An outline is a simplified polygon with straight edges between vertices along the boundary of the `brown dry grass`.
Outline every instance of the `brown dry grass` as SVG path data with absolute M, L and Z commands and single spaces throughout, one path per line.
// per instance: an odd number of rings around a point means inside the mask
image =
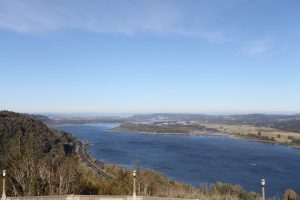
M 283 131 L 268 127 L 257 127 L 253 125 L 230 125 L 211 123 L 201 123 L 199 124 L 205 126 L 208 128 L 213 128 L 218 130 L 219 131 L 228 133 L 234 135 L 232 136 L 236 136 L 239 134 L 242 136 L 247 136 L 247 134 L 257 134 L 259 131 L 261 134 L 261 136 L 267 136 L 271 138 L 274 137 L 276 143 L 282 144 L 286 144 L 291 143 L 291 139 L 288 138 L 291 137 L 300 139 L 300 134 L 298 133 Z M 280 137 L 277 136 L 280 135 Z

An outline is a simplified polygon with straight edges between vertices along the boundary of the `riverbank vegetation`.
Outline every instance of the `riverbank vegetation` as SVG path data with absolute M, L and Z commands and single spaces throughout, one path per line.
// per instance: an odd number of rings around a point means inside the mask
M 130 131 L 146 133 L 153 134 L 186 134 L 199 135 L 218 136 L 238 138 L 242 139 L 251 140 L 274 143 L 293 146 L 300 147 L 300 133 L 295 132 L 291 132 L 280 130 L 275 128 L 267 127 L 258 127 L 254 125 L 249 125 L 241 124 L 237 125 L 229 124 L 209 123 L 209 122 L 204 123 L 196 121 L 182 121 L 178 122 L 166 122 L 144 123 L 123 123 L 118 127 L 113 130 L 120 131 Z
M 148 196 L 171 197 L 177 198 L 200 199 L 214 199 L 218 200 L 225 199 L 231 200 L 238 199 L 247 199 L 251 200 L 260 199 L 260 195 L 254 192 L 246 192 L 241 186 L 222 183 L 216 183 L 211 185 L 203 184 L 198 187 L 194 187 L 190 185 L 181 183 L 171 180 L 162 174 L 149 169 L 141 171 L 137 166 L 137 196 Z M 112 195 L 116 194 L 121 195 L 132 195 L 132 184 L 133 182 L 132 171 L 127 169 L 121 168 L 115 165 L 105 165 L 104 169 L 108 172 L 116 176 L 116 180 L 110 180 L 102 178 L 91 169 L 86 169 L 84 180 L 86 184 L 83 185 L 92 185 L 93 189 L 83 190 L 87 194 L 91 194 L 98 193 L 108 195 Z
M 148 124 L 142 123 L 124 123 L 119 126 L 119 127 L 115 128 L 115 130 L 124 130 L 141 132 L 148 133 L 158 133 L 169 134 L 183 134 L 200 132 L 217 131 L 216 129 L 206 127 L 197 123 L 189 122 L 157 122 L 155 123 L 146 123 Z
M 269 142 L 281 144 L 285 145 L 298 146 L 300 147 L 300 134 L 296 132 L 293 132 L 285 131 L 269 127 L 259 127 L 252 125 L 232 125 L 228 124 L 208 123 L 200 123 L 200 125 L 205 126 L 205 127 L 215 129 L 221 132 L 227 133 L 234 137 L 259 141 Z
M 92 195 L 132 195 L 133 185 L 132 170 L 126 169 L 115 165 L 105 164 L 102 168 L 109 173 L 114 175 L 116 179 L 109 179 L 102 177 L 92 169 L 88 167 L 81 161 L 76 153 L 76 147 L 77 143 L 76 139 L 69 134 L 61 131 L 50 129 L 39 120 L 35 120 L 30 117 L 11 112 L 3 111 L 0 114 L 0 166 L 7 171 L 7 196 L 24 196 L 47 195 L 81 194 Z M 205 184 L 195 187 L 172 180 L 160 173 L 150 169 L 142 170 L 137 166 L 137 195 L 168 197 L 177 197 L 199 199 L 231 200 L 240 199 L 260 199 L 259 194 L 252 192 L 247 192 L 241 186 L 222 183 L 216 183 L 211 185 Z

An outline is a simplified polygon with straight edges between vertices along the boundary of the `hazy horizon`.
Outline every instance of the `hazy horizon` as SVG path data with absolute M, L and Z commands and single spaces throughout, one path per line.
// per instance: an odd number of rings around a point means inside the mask
M 250 115 L 254 114 L 271 115 L 299 115 L 300 113 L 286 112 L 235 112 L 228 112 L 224 113 L 218 112 L 209 112 L 205 113 L 197 112 L 152 112 L 128 113 L 117 113 L 119 112 L 111 113 L 91 112 L 64 112 L 66 113 L 58 112 L 26 112 L 24 113 L 33 114 L 39 114 L 49 116 L 56 116 L 54 115 L 61 116 L 66 116 L 87 117 L 123 117 L 137 115 L 141 115 L 162 114 L 184 114 L 205 115 Z

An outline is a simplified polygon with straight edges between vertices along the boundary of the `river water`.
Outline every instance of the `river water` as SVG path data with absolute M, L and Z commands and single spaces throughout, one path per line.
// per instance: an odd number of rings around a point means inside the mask
M 61 125 L 53 127 L 74 134 L 80 141 L 89 141 L 93 144 L 87 148 L 95 158 L 104 162 L 117 164 L 125 167 L 132 168 L 138 162 L 142 168 L 150 168 L 162 172 L 173 179 L 198 186 L 201 183 L 213 183 L 217 181 L 225 182 L 240 185 L 248 191 L 260 192 L 260 178 L 266 178 L 266 192 L 268 196 L 281 195 L 285 189 L 291 188 L 300 194 L 300 149 L 291 148 L 286 146 L 254 142 L 220 137 L 164 135 L 153 135 L 137 133 L 109 131 L 109 129 L 119 124 L 85 124 L 83 125 Z

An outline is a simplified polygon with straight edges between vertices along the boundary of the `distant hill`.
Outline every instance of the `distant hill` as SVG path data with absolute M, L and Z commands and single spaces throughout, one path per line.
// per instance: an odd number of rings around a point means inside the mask
M 194 114 L 185 114 L 177 113 L 179 114 L 167 113 L 156 113 L 152 114 L 139 114 L 128 117 L 115 117 L 111 116 L 101 117 L 76 117 L 68 116 L 70 117 L 51 118 L 47 116 L 38 114 L 25 114 L 32 118 L 43 122 L 49 125 L 58 124 L 74 124 L 97 123 L 110 123 L 145 122 L 159 122 L 182 121 L 194 121 L 225 124 L 230 124 L 234 125 L 243 124 L 253 125 L 259 127 L 269 127 L 276 128 L 280 130 L 294 132 L 300 132 L 300 114 L 286 115 L 262 114 L 256 114 L 234 115 L 216 115 Z
M 156 113 L 152 114 L 138 114 L 127 118 L 128 121 L 156 121 L 160 122 L 165 121 L 182 121 L 201 120 L 210 120 L 218 118 L 218 116 L 209 115 L 199 114 L 183 114 L 177 113 L 179 114 L 167 113 Z
M 258 126 L 272 127 L 281 130 L 289 131 L 294 132 L 300 132 L 300 114 L 290 115 L 279 115 L 257 114 L 233 115 L 215 115 L 193 114 L 181 114 L 159 113 L 154 114 L 135 115 L 126 119 L 130 122 L 132 121 L 135 122 L 153 122 L 176 121 L 195 121 L 215 123 L 226 124 L 234 124 L 232 125 L 241 124 L 246 124 Z
M 126 121 L 126 118 L 118 117 L 76 117 L 68 116 L 52 117 L 54 116 L 49 117 L 45 115 L 37 114 L 24 114 L 36 120 L 38 120 L 43 122 L 48 125 L 61 124 L 77 124 L 96 123 L 121 123 Z
M 38 114 L 25 114 L 27 113 L 23 114 L 26 115 L 36 120 L 39 120 L 45 123 L 53 121 L 49 118 L 49 117 L 44 115 Z

